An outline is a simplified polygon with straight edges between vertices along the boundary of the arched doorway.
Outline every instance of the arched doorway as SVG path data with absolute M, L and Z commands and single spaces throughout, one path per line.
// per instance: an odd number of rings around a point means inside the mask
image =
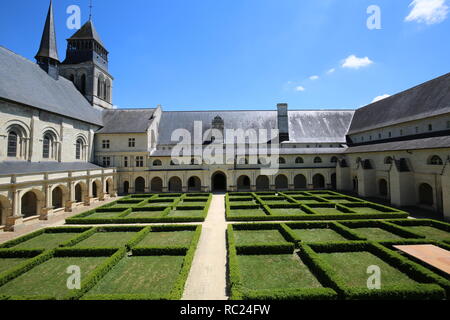
M 294 188 L 297 189 L 306 189 L 307 187 L 307 182 L 306 178 L 303 174 L 299 174 L 294 177 Z
M 125 181 L 123 184 L 123 192 L 124 194 L 128 194 L 129 193 L 129 189 L 130 185 L 129 181 Z
M 284 175 L 278 175 L 275 180 L 275 185 L 277 190 L 284 190 L 288 189 L 288 180 L 286 176 Z
M 145 191 L 145 179 L 142 177 L 137 177 L 135 181 L 135 193 L 144 193 Z
M 359 190 L 359 186 L 358 177 L 355 176 L 352 181 L 353 183 L 353 191 L 354 193 L 358 193 L 359 192 L 358 188 Z
M 433 189 L 430 185 L 426 183 L 422 183 L 419 187 L 419 198 L 420 204 L 429 206 L 433 206 L 434 204 L 434 200 Z
M 337 188 L 337 178 L 336 173 L 332 173 L 334 174 L 331 174 L 331 181 L 332 189 L 336 190 Z
M 249 190 L 250 190 L 250 179 L 248 176 L 244 175 L 243 175 L 239 177 L 237 181 L 237 187 L 238 191 Z
M 93 181 L 92 186 L 92 197 L 94 198 L 98 198 L 99 195 L 101 191 L 101 186 L 99 182 L 97 181 Z
M 194 176 L 190 178 L 189 177 L 188 184 L 188 191 L 201 191 L 201 181 L 198 177 Z
M 325 188 L 325 180 L 323 175 L 321 174 L 317 174 L 313 176 L 313 188 L 316 189 L 321 189 Z
M 383 197 L 387 197 L 388 195 L 388 184 L 386 180 L 384 179 L 380 179 L 378 184 L 379 186 L 379 195 Z
M 259 191 L 265 191 L 270 189 L 270 184 L 268 176 L 262 175 L 260 176 L 258 176 L 256 180 L 256 189 Z
M 214 173 L 211 179 L 212 190 L 215 191 L 226 191 L 227 187 L 227 179 L 224 173 L 220 172 L 215 172 L 217 173 Z
M 180 178 L 178 177 L 172 177 L 169 181 L 169 192 L 181 192 L 182 190 L 182 182 Z
M 151 180 L 151 191 L 154 192 L 162 192 L 163 184 L 162 178 L 156 177 Z
M 40 214 L 39 210 L 38 199 L 36 194 L 34 191 L 30 191 L 26 193 L 22 196 L 21 203 L 21 213 L 23 216 L 25 218 L 38 215 Z
M 78 203 L 83 202 L 83 189 L 80 182 L 75 187 L 75 202 Z
M 53 209 L 58 209 L 63 208 L 64 204 L 63 203 L 63 192 L 62 188 L 58 186 L 59 187 L 54 188 L 52 192 L 52 205 Z

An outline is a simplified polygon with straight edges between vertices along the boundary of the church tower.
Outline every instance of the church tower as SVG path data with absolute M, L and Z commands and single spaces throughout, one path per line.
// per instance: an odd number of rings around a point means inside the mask
M 52 1 L 51 0 L 47 16 L 41 41 L 39 50 L 35 57 L 38 65 L 46 72 L 57 81 L 59 74 L 58 68 L 60 63 L 59 61 L 56 42 L 56 34 L 55 30 L 54 21 Z
M 66 58 L 60 66 L 60 74 L 74 83 L 79 90 L 95 108 L 106 109 L 112 109 L 112 90 L 113 78 L 108 71 L 108 53 L 95 28 L 91 18 L 68 40 Z

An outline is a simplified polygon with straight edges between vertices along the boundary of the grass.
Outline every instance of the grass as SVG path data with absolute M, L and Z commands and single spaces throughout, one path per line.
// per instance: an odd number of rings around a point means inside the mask
M 44 233 L 40 235 L 32 238 L 13 247 L 15 249 L 52 249 L 57 247 L 61 244 L 79 235 L 78 233 Z
M 165 232 L 151 232 L 146 235 L 143 240 L 138 243 L 137 247 L 162 246 L 184 246 L 188 247 L 191 242 L 193 237 L 195 233 L 194 231 L 172 231 L 168 232 L 164 231 Z
M 163 211 L 135 211 L 126 216 L 125 218 L 147 218 L 160 217 L 163 213 Z
M 274 209 L 272 207 L 270 211 L 272 215 L 306 215 L 307 213 L 301 209 L 292 208 Z
M 369 252 L 341 252 L 337 253 L 321 253 L 318 255 L 331 266 L 337 274 L 348 286 L 353 287 L 367 288 L 367 282 L 369 275 L 367 272 L 367 267 L 374 265 L 379 267 L 381 271 L 381 288 L 397 285 L 418 285 L 419 283 L 410 278 L 399 270 L 391 266 L 381 259 Z
M 345 241 L 350 241 L 341 235 L 333 229 L 321 228 L 316 228 L 314 229 L 292 229 L 299 239 L 305 242 L 324 242 Z
M 329 215 L 344 214 L 344 212 L 339 209 L 335 208 L 327 207 L 311 207 L 311 209 L 319 214 Z
M 230 214 L 232 216 L 266 216 L 266 214 L 264 210 L 262 209 L 231 209 Z
M 69 276 L 66 272 L 68 267 L 75 265 L 80 267 L 81 273 L 81 279 L 85 278 L 98 266 L 107 258 L 104 257 L 70 257 L 66 258 L 53 258 L 35 267 L 29 271 L 14 279 L 0 287 L 0 295 L 24 296 L 28 297 L 37 296 L 50 296 L 60 299 L 74 292 L 67 288 L 67 280 Z
M 238 255 L 238 263 L 242 280 L 243 286 L 249 289 L 258 290 L 304 288 L 318 288 L 322 287 L 320 283 L 314 276 L 303 262 L 296 255 L 282 254 L 277 255 Z
M 259 244 L 278 243 L 283 242 L 287 242 L 282 235 L 278 230 L 274 229 L 275 230 L 234 230 L 234 234 L 236 242 L 236 245 Z
M 136 235 L 136 232 L 98 232 L 84 240 L 76 244 L 74 247 L 79 248 L 101 247 L 104 248 L 112 248 L 121 247 L 125 245 L 130 239 Z
M 403 227 L 413 232 L 426 236 L 427 239 L 437 240 L 440 241 L 445 240 L 449 240 L 450 238 L 450 233 L 440 229 L 434 227 L 428 226 L 405 226 Z
M 0 258 L 0 274 L 3 272 L 13 268 L 14 267 L 24 262 L 30 258 Z
M 355 211 L 355 213 L 368 214 L 376 214 L 383 213 L 386 211 L 382 211 L 375 208 L 369 207 L 350 207 L 351 210 Z
M 106 218 L 115 218 L 119 216 L 119 215 L 123 213 L 123 211 L 121 212 L 96 212 L 90 215 L 89 215 L 85 217 L 89 219 L 94 218 L 96 219 L 101 218 L 99 219 Z M 126 206 L 128 207 L 123 207 L 124 209 L 124 211 L 130 207 L 130 205 Z
M 123 258 L 93 289 L 88 292 L 86 296 L 92 295 L 111 294 L 154 294 L 160 296 L 169 294 L 173 287 L 178 277 L 184 260 L 184 256 L 133 256 Z
M 175 217 L 200 217 L 204 214 L 202 210 L 171 210 L 169 214 L 166 216 Z
M 370 241 L 374 241 L 393 240 L 404 239 L 404 238 L 400 236 L 388 231 L 381 228 L 373 227 L 367 227 L 365 228 L 355 228 L 354 231 L 363 237 Z

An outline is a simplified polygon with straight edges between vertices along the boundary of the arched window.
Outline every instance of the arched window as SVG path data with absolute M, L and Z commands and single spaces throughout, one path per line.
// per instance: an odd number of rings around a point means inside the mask
M 333 163 L 337 163 L 338 162 L 338 158 L 335 156 L 332 157 L 330 162 Z
M 162 164 L 161 160 L 156 160 L 153 162 L 153 166 L 162 166 Z
M 172 161 L 171 159 L 170 165 L 173 166 L 178 166 L 179 164 L 178 160 L 174 159 Z
M 314 159 L 314 163 L 317 164 L 322 163 L 322 159 L 319 157 L 315 157 Z
M 18 141 L 18 135 L 16 132 L 12 131 L 8 133 L 8 143 L 7 156 L 10 157 L 17 157 Z
M 43 144 L 43 157 L 44 159 L 48 159 L 51 157 L 53 141 L 51 135 L 47 134 L 44 135 Z
M 281 164 L 286 164 L 286 160 L 282 157 L 279 157 L 278 159 L 278 163 Z
M 385 164 L 392 164 L 393 160 L 393 158 L 389 156 L 385 158 L 384 161 Z
M 102 97 L 104 101 L 105 100 L 107 99 L 107 86 L 106 81 L 103 81 L 103 93 Z
M 429 163 L 431 165 L 443 165 L 443 161 L 439 156 L 435 155 L 430 158 Z
M 297 157 L 295 161 L 296 164 L 303 164 L 304 163 L 304 159 L 301 157 Z
M 81 77 L 80 84 L 80 91 L 84 96 L 86 93 L 86 76 L 84 73 Z
M 82 139 L 77 139 L 76 144 L 76 160 L 80 160 L 82 159 L 83 151 L 84 144 Z

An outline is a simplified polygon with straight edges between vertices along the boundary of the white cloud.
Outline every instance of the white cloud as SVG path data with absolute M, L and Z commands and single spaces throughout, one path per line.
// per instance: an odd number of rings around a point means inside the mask
M 385 94 L 380 96 L 375 97 L 371 103 L 374 103 L 389 97 L 391 96 L 389 94 Z
M 405 21 L 410 22 L 415 21 L 419 23 L 425 23 L 429 25 L 439 23 L 445 20 L 448 14 L 449 8 L 446 4 L 446 0 L 413 0 L 409 6 L 413 8 L 412 9 L 408 16 L 405 19 Z
M 112 109 L 120 109 L 120 107 L 116 105 L 114 105 L 113 104 Z
M 316 75 L 312 75 L 314 76 L 309 77 L 309 79 L 315 81 L 313 80 L 318 80 L 319 78 L 320 77 Z
M 334 68 L 332 68 L 328 70 L 327 73 L 327 74 L 331 74 L 335 72 L 337 70 Z
M 360 58 L 354 55 L 351 55 L 345 59 L 342 64 L 342 67 L 345 68 L 360 69 L 358 68 L 366 67 L 374 63 L 368 57 Z
M 294 89 L 296 90 L 294 91 L 301 92 L 305 91 L 305 88 L 302 86 L 298 86 Z

